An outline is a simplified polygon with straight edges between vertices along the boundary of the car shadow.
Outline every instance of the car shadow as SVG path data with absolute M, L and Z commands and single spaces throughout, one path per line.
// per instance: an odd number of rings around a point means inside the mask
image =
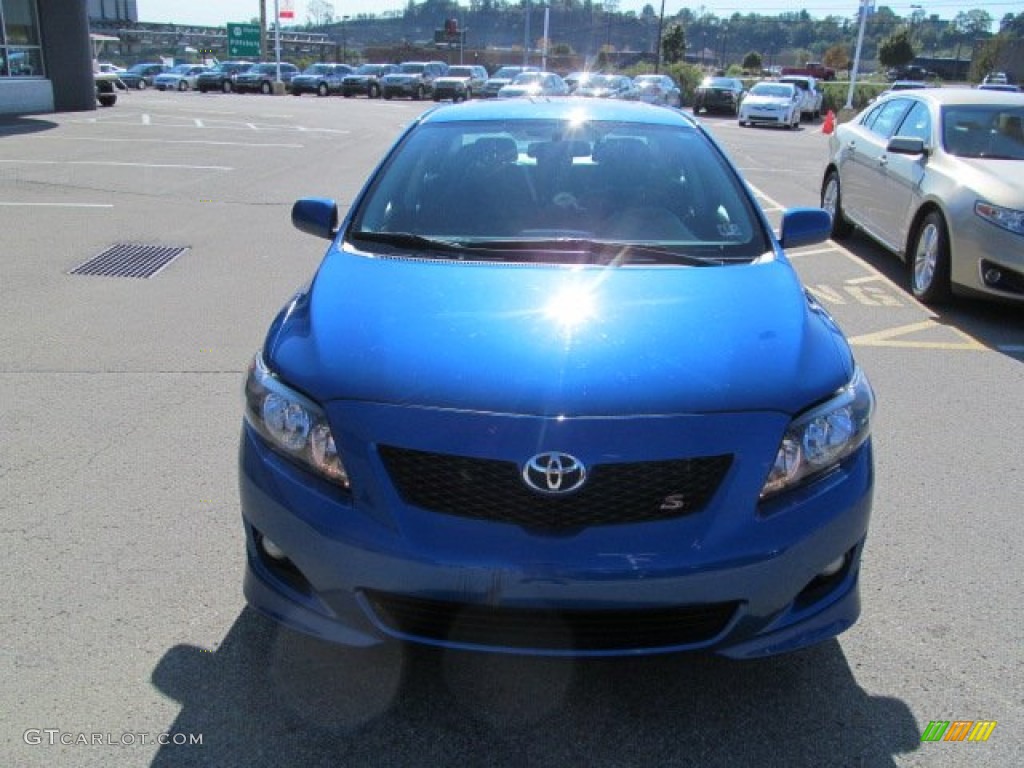
M 58 124 L 49 120 L 33 117 L 0 115 L 0 137 L 7 135 L 20 135 L 40 132 L 57 128 Z
M 956 295 L 943 305 L 923 305 L 934 317 L 934 322 L 952 327 L 965 334 L 984 346 L 1012 358 L 1024 362 L 1024 309 L 1019 305 L 1003 303 L 981 298 Z M 909 265 L 862 233 L 855 233 L 837 242 L 855 256 L 880 273 L 905 295 L 908 301 L 915 302 L 910 287 Z
M 699 766 L 771 765 L 786 766 L 894 766 L 894 755 L 918 749 L 921 730 L 903 700 L 869 694 L 858 685 L 837 640 L 799 653 L 749 663 L 691 654 L 596 660 L 537 658 L 443 651 L 391 644 L 366 651 L 341 648 L 287 630 L 245 608 L 218 648 L 207 650 L 182 644 L 168 650 L 153 671 L 152 682 L 162 693 L 180 702 L 181 711 L 167 733 L 202 735 L 201 746 L 162 746 L 151 764 L 158 767 L 223 765 L 468 766 Z

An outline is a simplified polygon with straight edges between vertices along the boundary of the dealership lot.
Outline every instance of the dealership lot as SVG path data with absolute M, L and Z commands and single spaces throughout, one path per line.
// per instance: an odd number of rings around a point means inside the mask
M 414 102 L 132 92 L 111 109 L 0 122 L 0 298 L 4 304 L 0 374 L 7 406 L 2 429 L 5 654 L 2 715 L 5 763 L 16 765 L 569 765 L 1002 766 L 1022 764 L 1021 636 L 1019 513 L 1024 484 L 1019 445 L 1024 426 L 1024 318 L 1019 309 L 962 302 L 936 313 L 911 299 L 900 263 L 862 238 L 800 250 L 792 258 L 809 288 L 842 325 L 877 391 L 875 512 L 862 567 L 863 616 L 841 639 L 798 655 L 748 663 L 684 656 L 598 662 L 453 654 L 389 647 L 364 653 L 333 648 L 282 631 L 243 608 L 240 585 L 244 554 L 235 471 L 243 371 L 274 313 L 317 266 L 324 244 L 291 228 L 289 205 L 303 195 L 331 196 L 345 206 L 400 128 L 428 105 Z M 705 118 L 745 174 L 773 221 L 783 207 L 817 204 L 827 139 L 813 123 L 792 132 L 738 129 L 735 119 Z M 151 280 L 71 275 L 70 270 L 117 243 L 186 249 Z M 986 743 L 921 743 L 921 734 L 932 720 L 999 721 Z M 176 748 L 155 743 L 166 732 L 185 739 Z

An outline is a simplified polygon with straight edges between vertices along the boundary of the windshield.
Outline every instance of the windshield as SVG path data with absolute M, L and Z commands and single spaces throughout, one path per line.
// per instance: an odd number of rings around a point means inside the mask
M 175 74 L 186 74 L 190 72 L 193 66 L 189 64 L 180 64 L 172 68 L 168 73 Z
M 314 64 L 305 69 L 302 74 L 309 75 L 330 74 L 333 70 L 333 66 L 325 64 Z
M 451 77 L 471 77 L 473 73 L 471 67 L 454 66 L 449 69 L 446 76 Z
M 735 81 L 727 78 L 707 78 L 701 83 L 701 87 L 710 88 L 724 88 L 731 89 L 735 87 Z
M 399 68 L 399 72 L 404 73 L 418 74 L 424 71 L 424 64 L 402 64 Z
M 943 144 L 947 152 L 960 157 L 1014 160 L 1024 160 L 1024 107 L 1007 105 L 973 105 L 969 106 L 947 106 L 942 111 Z
M 762 83 L 754 86 L 750 91 L 750 95 L 784 98 L 788 98 L 792 97 L 793 89 L 783 85 Z
M 537 258 L 539 253 L 576 263 L 581 259 L 621 256 L 626 244 L 647 262 L 679 263 L 684 257 L 726 261 L 749 261 L 770 250 L 770 244 L 743 185 L 708 140 L 695 128 L 612 122 L 570 123 L 540 120 L 509 123 L 481 121 L 427 124 L 412 133 L 388 159 L 355 213 L 347 237 L 360 250 L 414 250 L 426 257 L 465 251 L 461 258 Z
M 515 67 L 503 67 L 497 71 L 493 77 L 504 79 L 513 79 L 520 71 L 520 69 Z
M 522 73 L 516 76 L 512 82 L 515 85 L 524 85 L 537 83 L 541 83 L 543 80 L 542 74 L 538 72 L 528 72 L 526 73 Z

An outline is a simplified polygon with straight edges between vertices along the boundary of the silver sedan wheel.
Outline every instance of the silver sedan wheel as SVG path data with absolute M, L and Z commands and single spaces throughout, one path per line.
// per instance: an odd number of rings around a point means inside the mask
M 911 264 L 911 278 L 913 294 L 919 299 L 927 303 L 939 303 L 948 298 L 950 291 L 950 259 L 948 239 L 945 223 L 941 215 L 933 211 L 925 217 L 913 247 L 913 256 Z

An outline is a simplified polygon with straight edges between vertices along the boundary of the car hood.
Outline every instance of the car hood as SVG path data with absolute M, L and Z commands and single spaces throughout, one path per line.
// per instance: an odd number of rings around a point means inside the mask
M 848 381 L 853 369 L 849 349 L 829 315 L 808 300 L 790 264 L 772 258 L 757 264 L 720 267 L 643 267 L 575 268 L 533 265 L 522 266 L 366 257 L 332 248 L 311 286 L 278 317 L 268 337 L 265 356 L 272 369 L 286 381 L 320 402 L 349 399 L 440 408 L 550 415 L 614 415 L 769 410 L 793 414 L 828 396 Z
M 744 100 L 744 105 L 749 106 L 769 106 L 773 105 L 780 106 L 788 106 L 790 103 L 790 98 L 782 97 L 759 95 L 752 95 L 748 94 Z
M 972 190 L 977 197 L 1000 206 L 1024 211 L 1024 164 L 1019 160 L 980 158 L 951 157 L 950 178 L 955 180 L 960 188 Z

